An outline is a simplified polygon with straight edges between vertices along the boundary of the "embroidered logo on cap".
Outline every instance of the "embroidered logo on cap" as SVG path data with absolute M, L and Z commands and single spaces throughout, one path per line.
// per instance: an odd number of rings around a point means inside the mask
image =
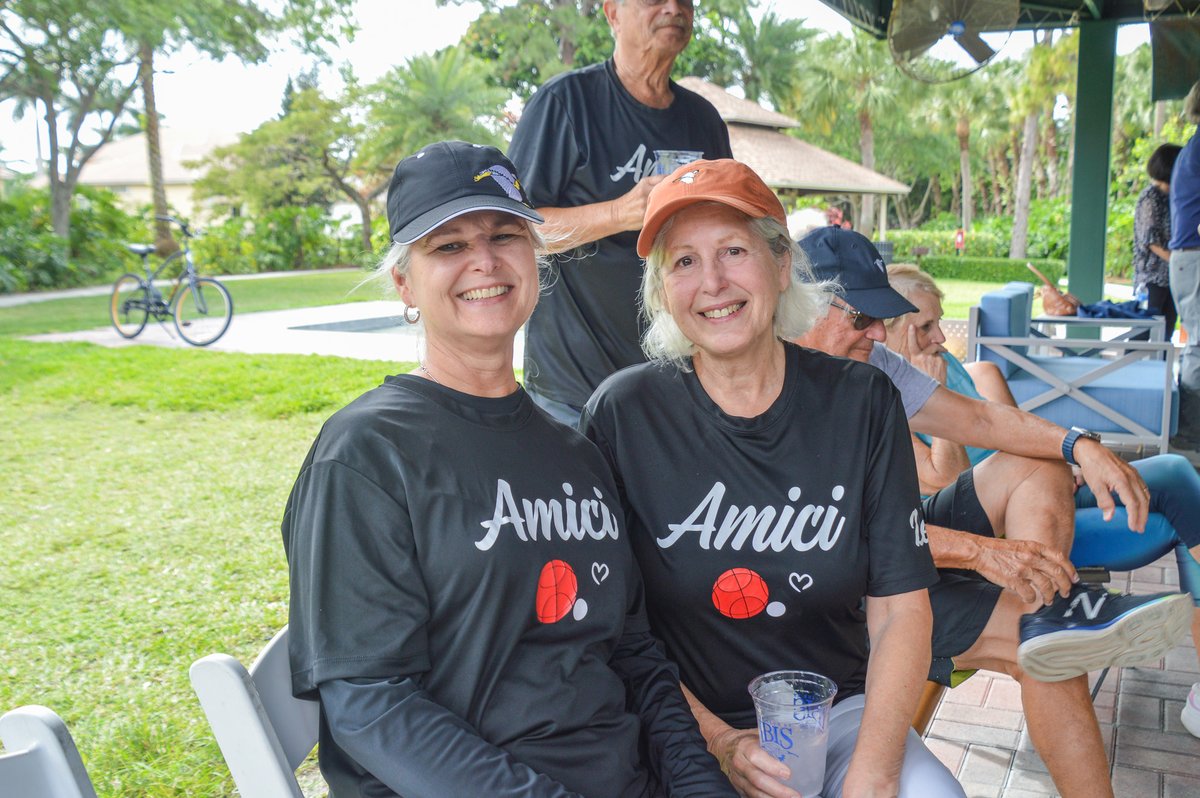
M 700 171 L 699 169 L 694 169 L 685 173 L 674 181 L 678 183 L 692 184 Z
M 478 182 L 488 177 L 492 178 L 512 200 L 524 203 L 524 199 L 521 194 L 519 181 L 516 175 L 500 164 L 495 164 L 474 176 L 474 181 Z

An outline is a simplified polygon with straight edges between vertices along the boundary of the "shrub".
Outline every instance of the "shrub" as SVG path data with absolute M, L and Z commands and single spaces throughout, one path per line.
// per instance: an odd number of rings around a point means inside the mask
M 1015 281 L 1038 282 L 1037 278 L 1026 268 L 1026 263 L 1031 263 L 1053 281 L 1058 281 L 1065 272 L 1065 262 L 1057 259 L 1016 259 L 989 257 L 926 256 L 919 260 L 920 267 L 934 278 L 949 278 L 990 282 L 1004 282 Z
M 206 229 L 193 245 L 200 271 L 228 274 L 250 273 L 320 268 L 341 264 L 343 251 L 349 258 L 350 249 L 331 233 L 327 214 L 319 207 L 288 207 L 273 209 L 253 217 L 234 217 Z
M 926 255 L 954 256 L 957 252 L 954 246 L 956 229 L 931 229 L 923 227 L 919 229 L 905 230 L 889 230 L 885 238 L 894 244 L 895 259 L 902 261 L 915 257 L 914 250 L 919 248 L 927 250 Z M 1008 251 L 1008 241 L 991 232 L 973 231 L 965 236 L 965 255 L 987 257 L 1005 257 Z
M 72 202 L 70 241 L 64 241 L 53 233 L 48 190 L 18 186 L 0 201 L 0 289 L 2 293 L 104 283 L 130 268 L 137 261 L 125 248 L 125 242 L 143 237 L 140 221 L 117 207 L 112 191 L 90 187 L 78 187 Z

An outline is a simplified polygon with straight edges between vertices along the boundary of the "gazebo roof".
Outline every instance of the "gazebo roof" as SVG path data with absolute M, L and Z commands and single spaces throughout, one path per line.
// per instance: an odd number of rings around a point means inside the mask
M 859 194 L 908 194 L 910 186 L 782 132 L 780 128 L 792 128 L 800 126 L 796 120 L 735 96 L 715 85 L 696 77 L 687 77 L 678 81 L 680 85 L 703 96 L 712 103 L 727 124 L 734 156 L 754 169 L 768 185 L 777 190 L 792 190 L 804 194 L 848 193 Z

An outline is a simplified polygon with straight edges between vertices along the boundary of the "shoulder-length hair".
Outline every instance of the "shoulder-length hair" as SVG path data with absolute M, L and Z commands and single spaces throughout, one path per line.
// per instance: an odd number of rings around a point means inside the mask
M 791 255 L 791 278 L 788 288 L 781 294 L 774 318 L 774 332 L 777 337 L 787 340 L 799 337 L 808 331 L 827 311 L 831 293 L 836 289 L 834 283 L 816 281 L 809 262 L 784 225 L 772 217 L 753 218 L 744 214 L 747 227 L 764 242 L 777 262 L 783 262 L 787 253 Z M 669 264 L 664 240 L 676 217 L 666 221 L 656 236 L 645 264 L 641 292 L 641 312 L 648 325 L 642 339 L 642 349 L 649 359 L 687 368 L 686 359 L 695 353 L 695 344 L 685 336 L 673 319 L 666 305 L 663 274 Z M 714 201 L 696 205 L 723 205 Z

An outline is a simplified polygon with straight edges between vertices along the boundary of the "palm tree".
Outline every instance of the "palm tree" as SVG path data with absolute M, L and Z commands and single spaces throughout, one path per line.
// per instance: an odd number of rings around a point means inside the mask
M 363 155 L 366 162 L 394 164 L 398 159 L 434 141 L 451 138 L 503 146 L 502 121 L 508 92 L 491 84 L 488 66 L 472 56 L 461 46 L 443 49 L 431 55 L 414 57 L 403 66 L 395 68 L 367 89 L 371 99 L 367 117 L 368 136 Z
M 956 140 L 958 145 L 960 181 L 961 187 L 962 228 L 969 231 L 973 221 L 975 203 L 971 170 L 971 158 L 970 143 L 972 118 L 984 104 L 985 89 L 983 81 L 975 74 L 946 85 L 941 98 L 943 107 L 954 123 Z
M 820 40 L 811 47 L 807 59 L 809 68 L 802 94 L 793 100 L 803 115 L 812 115 L 832 128 L 840 115 L 852 112 L 856 121 L 860 163 L 870 169 L 875 169 L 875 119 L 884 112 L 895 112 L 900 91 L 899 74 L 891 60 L 886 44 L 856 30 L 850 37 L 839 35 Z M 870 238 L 874 228 L 875 199 L 873 195 L 863 195 L 860 216 L 855 221 L 858 230 Z

